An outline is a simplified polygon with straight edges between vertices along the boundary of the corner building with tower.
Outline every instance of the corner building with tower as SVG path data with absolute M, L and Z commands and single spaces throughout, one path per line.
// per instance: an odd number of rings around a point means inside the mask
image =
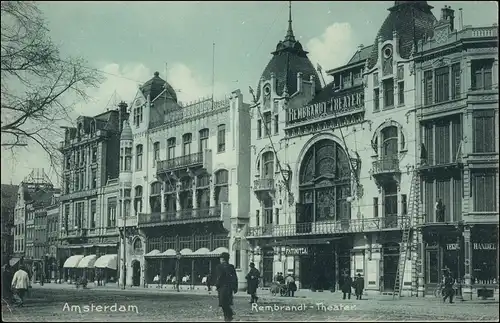
M 161 285 L 166 287 L 171 284 L 173 277 L 182 282 L 183 288 L 191 288 L 202 283 L 203 277 L 214 271 L 221 252 L 230 252 L 240 276 L 248 264 L 240 261 L 248 259 L 247 254 L 242 255 L 240 251 L 233 252 L 234 236 L 230 232 L 239 232 L 248 223 L 250 179 L 249 153 L 250 137 L 242 130 L 250 127 L 249 106 L 243 103 L 243 97 L 239 90 L 232 92 L 229 97 L 222 100 L 207 98 L 186 104 L 178 102 L 175 90 L 157 73 L 139 89 L 130 108 L 130 119 L 124 122 L 120 143 L 120 173 L 119 178 L 121 215 L 118 222 L 121 249 L 119 261 L 121 284 L 127 286 L 152 286 L 155 277 L 159 276 Z M 238 278 L 243 284 L 243 276 Z

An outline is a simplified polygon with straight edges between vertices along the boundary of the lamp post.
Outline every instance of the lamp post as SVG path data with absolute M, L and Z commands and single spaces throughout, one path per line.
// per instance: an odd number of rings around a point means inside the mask
M 180 252 L 177 252 L 176 255 L 176 288 L 177 292 L 179 292 L 180 276 L 180 262 L 181 256 Z

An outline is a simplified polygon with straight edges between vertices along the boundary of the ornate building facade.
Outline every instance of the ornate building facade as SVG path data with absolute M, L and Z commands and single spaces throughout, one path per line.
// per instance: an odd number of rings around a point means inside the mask
M 148 286 L 158 274 L 162 285 L 170 282 L 172 277 L 185 280 L 190 286 L 201 284 L 202 278 L 214 270 L 220 254 L 225 251 L 232 252 L 237 271 L 241 274 L 241 267 L 245 269 L 247 256 L 232 250 L 231 232 L 237 232 L 248 222 L 249 204 L 249 154 L 250 138 L 244 130 L 250 128 L 248 106 L 244 104 L 239 90 L 232 93 L 230 97 L 221 101 L 206 99 L 187 105 L 179 104 L 174 89 L 157 73 L 140 88 L 131 106 L 130 121 L 125 121 L 120 143 L 120 209 L 119 227 L 121 231 L 120 275 L 122 284 L 137 286 Z
M 122 121 L 128 118 L 127 105 L 121 102 L 117 109 L 108 111 L 92 117 L 81 116 L 77 119 L 76 127 L 66 129 L 66 138 L 61 144 L 61 151 L 64 157 L 62 194 L 60 198 L 59 240 L 58 255 L 60 271 L 60 279 L 67 280 L 84 275 L 91 280 L 97 277 L 103 280 L 117 280 L 118 231 L 116 227 L 118 204 L 119 146 Z M 100 268 L 99 275 L 96 275 L 95 267 Z
M 457 281 L 461 282 L 463 297 L 468 300 L 479 289 L 498 290 L 499 269 L 498 262 L 498 192 L 499 188 L 498 165 L 498 26 L 479 27 L 461 26 L 455 20 L 454 10 L 446 6 L 442 9 L 440 21 L 434 26 L 433 36 L 418 42 L 415 58 L 417 90 L 416 102 L 420 148 L 419 172 L 422 186 L 422 217 L 419 224 L 422 236 L 421 245 L 421 264 L 418 270 L 426 290 L 433 290 L 440 281 L 442 270 L 448 268 Z

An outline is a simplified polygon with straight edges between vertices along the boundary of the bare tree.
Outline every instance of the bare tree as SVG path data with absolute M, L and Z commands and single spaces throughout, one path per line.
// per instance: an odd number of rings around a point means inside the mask
M 90 87 L 96 87 L 101 81 L 101 74 L 96 70 L 87 67 L 83 59 L 79 58 L 61 59 L 58 47 L 50 39 L 45 20 L 34 2 L 16 1 L 1 1 L 1 124 L 2 148 L 14 151 L 17 147 L 37 145 L 47 153 L 53 168 L 57 170 L 62 159 L 58 151 L 59 143 L 63 137 L 63 130 L 59 127 L 64 123 L 71 122 L 70 114 L 76 102 L 87 101 L 88 97 L 85 91 Z

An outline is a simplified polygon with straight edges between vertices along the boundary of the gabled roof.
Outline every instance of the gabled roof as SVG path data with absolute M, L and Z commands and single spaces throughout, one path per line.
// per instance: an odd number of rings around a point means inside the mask
M 370 54 L 372 50 L 373 45 L 369 45 L 371 46 L 364 47 L 360 49 L 359 48 L 356 52 L 348 62 L 347 65 L 354 64 L 354 63 L 363 62 L 368 58 L 370 57 Z

